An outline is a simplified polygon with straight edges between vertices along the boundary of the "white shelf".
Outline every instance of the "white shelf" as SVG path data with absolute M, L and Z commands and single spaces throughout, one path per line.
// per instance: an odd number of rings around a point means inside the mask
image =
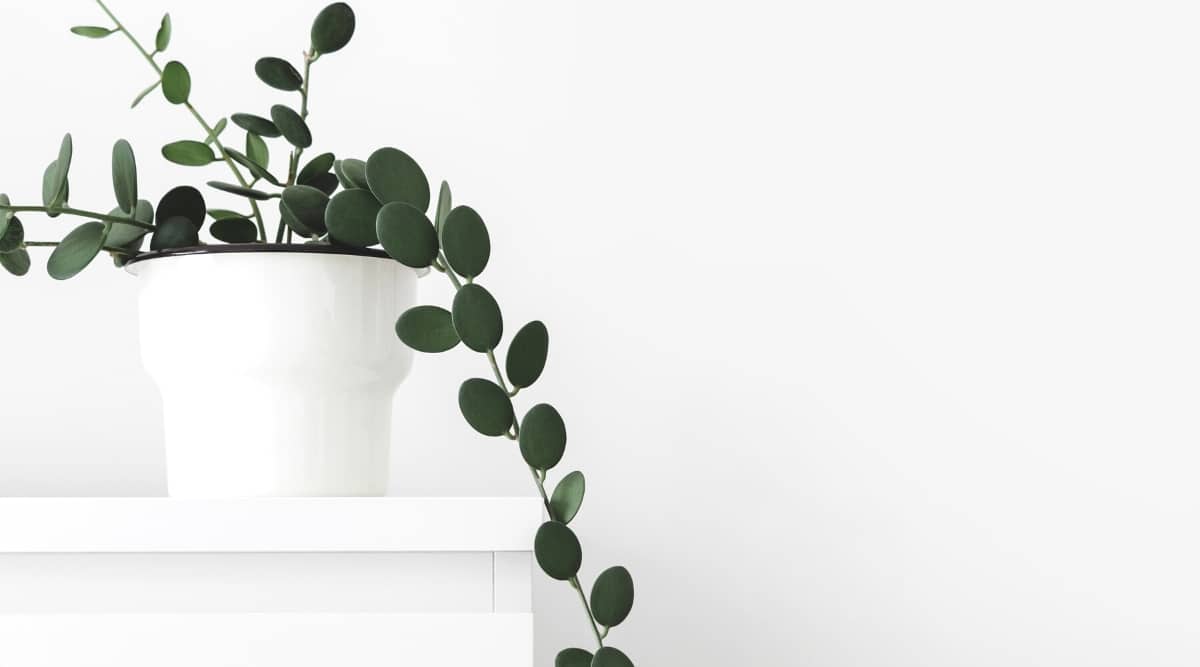
M 544 512 L 537 498 L 384 498 L 275 498 L 215 500 L 151 498 L 0 498 L 0 553 L 373 552 L 529 552 Z

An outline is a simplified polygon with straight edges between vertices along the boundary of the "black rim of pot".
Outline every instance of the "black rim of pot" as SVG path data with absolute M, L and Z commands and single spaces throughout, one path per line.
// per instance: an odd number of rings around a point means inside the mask
M 214 254 L 249 253 L 285 253 L 346 255 L 386 259 L 390 259 L 386 252 L 379 249 L 320 244 L 246 243 L 240 244 L 192 246 L 139 253 L 128 260 L 126 265 L 162 257 Z

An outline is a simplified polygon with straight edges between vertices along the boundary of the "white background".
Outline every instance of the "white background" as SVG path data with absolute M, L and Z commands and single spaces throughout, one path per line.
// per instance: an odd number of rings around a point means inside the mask
M 525 401 L 552 400 L 566 417 L 571 439 L 563 469 L 585 469 L 590 493 L 579 521 L 587 579 L 611 563 L 628 564 L 638 583 L 638 605 L 612 639 L 642 665 L 1193 665 L 1200 661 L 1200 541 L 1197 537 L 1200 331 L 1196 310 L 1200 155 L 1200 19 L 1187 2 L 566 2 L 558 0 L 424 2 L 357 0 L 360 27 L 351 46 L 315 65 L 311 121 L 318 149 L 362 157 L 385 143 L 405 149 L 489 221 L 495 252 L 484 282 L 499 296 L 510 328 L 539 317 L 551 330 L 550 368 Z M 66 284 L 39 275 L 0 282 L 0 494 L 157 494 L 164 491 L 158 394 L 138 365 L 133 278 L 100 263 Z M 21 202 L 38 199 L 40 175 L 66 129 L 75 133 L 72 202 L 108 210 L 110 143 L 126 136 L 139 153 L 144 193 L 223 176 L 219 167 L 197 170 L 162 163 L 156 152 L 165 141 L 200 137 L 190 118 L 155 95 L 131 113 L 127 103 L 153 77 L 127 43 L 71 37 L 67 25 L 104 22 L 90 2 L 3 3 L 0 69 L 0 187 Z M 148 40 L 166 8 L 177 26 L 170 53 L 192 69 L 194 101 L 206 116 L 258 111 L 287 97 L 257 84 L 251 66 L 259 55 L 299 56 L 319 0 L 138 3 L 113 0 L 114 9 Z M 393 489 L 400 494 L 530 494 L 529 478 L 512 445 L 475 436 L 458 416 L 454 393 L 462 378 L 487 373 L 480 357 L 460 350 L 420 363 L 398 395 Z M 539 665 L 549 665 L 558 646 L 587 645 L 589 634 L 570 588 L 538 580 Z M 435 279 L 424 282 L 423 301 L 445 303 L 449 290 Z M 45 239 L 70 224 L 62 219 L 34 225 Z M 247 340 L 244 355 L 275 341 Z

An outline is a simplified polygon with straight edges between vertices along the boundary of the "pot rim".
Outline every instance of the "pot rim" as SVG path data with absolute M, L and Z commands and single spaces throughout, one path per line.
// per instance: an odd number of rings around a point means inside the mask
M 125 268 L 137 263 L 159 258 L 211 254 L 285 253 L 340 255 L 357 256 L 392 260 L 387 253 L 379 249 L 329 245 L 272 243 L 243 243 L 241 244 L 204 245 L 149 251 L 135 255 L 124 264 Z

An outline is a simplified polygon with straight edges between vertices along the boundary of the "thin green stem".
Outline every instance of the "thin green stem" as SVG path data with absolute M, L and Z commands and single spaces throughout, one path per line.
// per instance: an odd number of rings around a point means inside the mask
M 599 648 L 604 646 L 604 636 L 601 632 L 593 614 L 586 596 L 579 581 L 577 576 L 571 578 L 570 582 L 573 588 L 575 588 L 586 611 Z
M 153 230 L 155 226 L 128 218 L 121 217 L 68 207 L 62 207 L 54 210 L 64 214 L 90 218 L 101 221 L 120 223 L 149 230 Z M 51 212 L 50 208 L 43 206 L 20 205 L 5 206 L 0 204 L 0 209 L 7 210 L 11 212 Z
M 224 161 L 235 176 L 240 185 L 248 187 L 246 179 L 229 155 L 213 129 L 189 101 L 184 103 L 193 116 L 204 129 L 207 136 L 211 136 Z M 135 47 L 147 62 L 155 71 L 161 80 L 163 70 L 154 59 L 152 54 L 145 49 L 136 37 L 132 35 L 102 0 L 95 0 L 109 18 L 115 23 L 117 28 Z M 251 201 L 251 205 L 261 241 L 266 242 L 266 232 L 261 213 L 256 202 Z
M 25 247 L 55 247 L 62 244 L 59 242 L 50 242 L 26 241 L 21 244 Z M 131 251 L 127 248 L 121 248 L 107 245 L 102 247 L 103 251 L 115 252 L 126 255 L 130 255 Z
M 308 104 L 311 75 L 311 65 L 316 59 L 311 52 L 305 52 L 303 56 L 304 68 L 303 66 L 302 85 L 300 90 L 301 98 L 300 114 L 302 121 L 308 118 Z M 289 157 L 289 162 L 286 186 L 291 186 L 295 184 L 299 169 L 300 159 L 304 151 L 302 147 L 295 147 Z M 281 218 L 277 235 L 277 242 L 283 241 L 284 224 Z M 289 243 L 290 241 L 290 229 L 289 231 Z
M 498 366 L 493 350 L 489 350 L 485 353 L 487 357 L 498 383 L 505 392 L 507 394 L 511 394 L 506 382 Z

